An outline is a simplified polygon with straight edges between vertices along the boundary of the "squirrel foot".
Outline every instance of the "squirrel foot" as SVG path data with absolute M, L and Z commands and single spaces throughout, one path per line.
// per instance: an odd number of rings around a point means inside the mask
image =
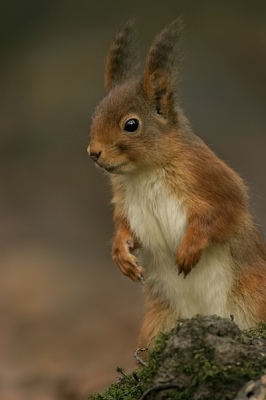
M 118 266 L 123 274 L 127 276 L 135 282 L 139 282 L 139 283 L 143 284 L 144 280 L 143 276 L 144 270 L 139 264 L 137 257 L 130 253 L 130 249 L 134 249 L 134 243 L 132 237 L 125 240 L 121 240 L 121 238 L 114 241 L 112 255 L 113 260 Z
M 178 249 L 176 256 L 176 261 L 178 268 L 178 272 L 179 276 L 183 271 L 184 275 L 184 279 L 191 272 L 192 268 L 196 266 L 200 259 L 202 254 L 202 249 L 194 250 L 196 249 L 191 246 L 189 246 L 186 242 L 182 242 Z

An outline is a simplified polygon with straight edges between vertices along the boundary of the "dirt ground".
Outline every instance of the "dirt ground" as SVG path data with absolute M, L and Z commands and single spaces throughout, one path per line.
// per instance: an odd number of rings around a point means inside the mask
M 107 179 L 96 170 L 86 155 L 90 118 L 95 106 L 104 94 L 103 81 L 104 59 L 111 36 L 119 25 L 134 14 L 138 18 L 139 34 L 143 49 L 166 23 L 182 13 L 187 26 L 184 41 L 186 56 L 182 73 L 181 98 L 186 112 L 197 134 L 203 138 L 214 151 L 240 173 L 250 186 L 252 208 L 264 234 L 266 230 L 266 189 L 265 178 L 266 118 L 265 114 L 266 96 L 266 9 L 263 1 L 247 2 L 250 6 L 244 7 L 242 2 L 227 2 L 215 7 L 211 1 L 191 3 L 168 1 L 151 15 L 148 9 L 144 11 L 140 1 L 121 7 L 119 0 L 113 1 L 111 10 L 103 0 L 94 4 L 81 0 L 74 3 L 58 0 L 45 2 L 45 6 L 25 0 L 23 4 L 16 1 L 3 3 L 0 20 L 0 29 L 4 34 L 1 44 L 0 89 L 0 222 L 0 400 L 65 400 L 85 399 L 88 392 L 102 389 L 117 377 L 116 366 L 123 366 L 128 372 L 134 368 L 135 361 L 133 357 L 137 334 L 143 313 L 143 300 L 140 286 L 123 277 L 111 260 L 112 214 L 110 203 L 111 194 Z

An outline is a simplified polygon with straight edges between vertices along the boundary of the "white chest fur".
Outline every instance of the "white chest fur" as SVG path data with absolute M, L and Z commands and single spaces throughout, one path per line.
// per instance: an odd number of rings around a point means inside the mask
M 165 185 L 163 173 L 158 174 L 137 176 L 130 180 L 126 181 L 126 192 L 125 211 L 130 222 L 131 229 L 134 231 L 144 247 L 157 254 L 159 249 L 166 249 L 175 252 L 185 233 L 187 226 L 187 220 L 186 211 L 184 205 L 171 195 Z
M 167 189 L 163 172 L 159 174 L 145 175 L 130 178 L 123 177 L 123 183 L 126 190 L 124 209 L 132 230 L 140 240 L 141 248 L 138 256 L 140 263 L 145 269 L 145 286 L 156 297 L 169 304 L 179 318 L 191 317 L 196 314 L 202 314 L 206 315 L 215 314 L 225 317 L 229 317 L 231 311 L 227 304 L 228 292 L 232 284 L 232 276 L 230 276 L 229 251 L 222 245 L 211 246 L 205 250 L 199 263 L 193 271 L 184 279 L 183 274 L 178 276 L 177 267 L 174 262 L 177 249 L 187 231 L 187 211 L 185 205 Z

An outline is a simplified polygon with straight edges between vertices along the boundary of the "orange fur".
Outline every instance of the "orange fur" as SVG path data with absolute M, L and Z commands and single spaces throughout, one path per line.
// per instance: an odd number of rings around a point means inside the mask
M 112 254 L 113 259 L 123 273 L 134 281 L 139 281 L 143 274 L 145 279 L 146 311 L 138 345 L 144 347 L 153 335 L 171 328 L 179 317 L 191 316 L 197 313 L 216 313 L 223 316 L 234 314 L 236 322 L 243 328 L 255 325 L 260 321 L 266 321 L 266 250 L 265 245 L 249 211 L 247 190 L 241 178 L 212 152 L 192 131 L 179 105 L 176 87 L 180 22 L 175 21 L 157 36 L 149 51 L 143 75 L 136 78 L 134 65 L 135 52 L 129 24 L 120 30 L 112 43 L 108 54 L 106 68 L 106 87 L 109 92 L 96 109 L 91 125 L 89 153 L 98 166 L 110 173 L 113 193 L 115 232 Z M 176 261 L 178 271 L 188 278 L 181 282 L 173 267 Z M 133 131 L 127 131 L 127 122 L 132 121 L 137 124 Z M 135 249 L 140 252 L 141 264 L 136 256 Z
M 158 335 L 159 332 L 164 331 L 169 331 L 176 325 L 177 317 L 175 313 L 168 305 L 157 300 L 148 295 L 147 294 L 145 301 L 145 317 L 142 324 L 138 340 L 138 347 L 141 348 L 146 347 L 151 338 Z
M 123 274 L 131 278 L 135 282 L 141 280 L 143 275 L 143 268 L 138 266 L 138 259 L 130 252 L 138 247 L 138 242 L 134 235 L 130 229 L 128 224 L 119 214 L 118 210 L 116 209 L 114 217 L 116 225 L 116 233 L 113 241 L 112 254 L 113 261 L 117 264 Z
M 235 285 L 233 291 L 233 298 L 235 302 L 237 302 L 243 311 L 243 319 L 247 315 L 251 316 L 252 322 L 251 326 L 255 326 L 259 323 L 257 322 L 266 321 L 266 302 L 265 293 L 266 289 L 265 270 L 265 265 L 256 265 L 256 272 L 248 269 L 245 273 L 236 280 Z

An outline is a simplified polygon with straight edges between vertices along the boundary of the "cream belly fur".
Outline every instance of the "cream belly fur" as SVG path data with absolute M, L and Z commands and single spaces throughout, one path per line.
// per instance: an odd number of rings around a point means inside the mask
M 175 259 L 176 251 L 187 230 L 187 214 L 184 205 L 175 197 L 171 194 L 165 184 L 164 175 L 161 170 L 158 174 L 142 175 L 120 176 L 126 191 L 124 207 L 124 212 L 130 224 L 131 229 L 140 241 L 141 247 L 137 255 L 141 265 L 145 270 L 145 287 L 157 298 L 168 304 L 176 314 L 176 318 L 189 318 L 197 314 L 210 315 L 215 314 L 228 318 L 233 311 L 228 307 L 228 295 L 233 282 L 233 277 L 229 266 L 230 258 L 229 252 L 225 245 L 214 245 L 205 250 L 199 263 L 185 279 L 182 273 L 179 277 Z

